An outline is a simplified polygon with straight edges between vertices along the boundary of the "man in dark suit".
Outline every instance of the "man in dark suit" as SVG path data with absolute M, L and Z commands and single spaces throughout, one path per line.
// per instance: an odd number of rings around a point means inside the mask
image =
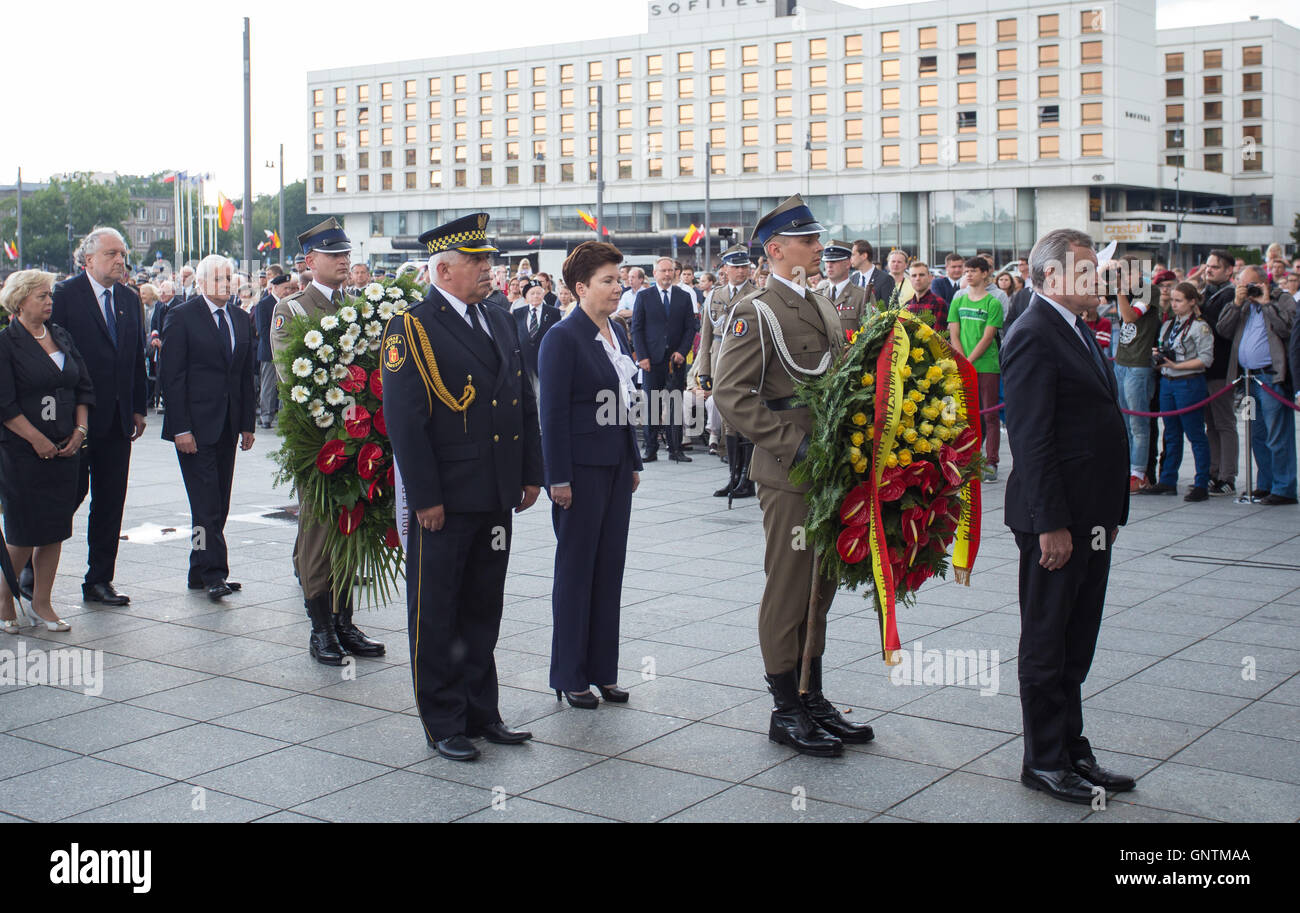
M 675 266 L 673 259 L 664 257 L 657 260 L 654 272 L 656 283 L 638 293 L 634 301 L 632 324 L 633 346 L 640 360 L 639 365 L 645 373 L 644 388 L 648 397 L 644 461 L 657 460 L 659 426 L 663 407 L 668 404 L 667 433 L 670 459 L 680 462 L 691 462 L 682 449 L 682 415 L 679 407 L 672 408 L 671 400 L 680 401 L 680 391 L 685 391 L 686 357 L 693 344 L 697 326 L 693 303 L 685 289 L 673 285 Z M 679 397 L 670 397 L 673 391 L 679 392 Z
M 1018 673 L 1024 725 L 1023 785 L 1065 801 L 1090 804 L 1097 789 L 1119 792 L 1134 788 L 1133 778 L 1100 767 L 1083 732 L 1081 689 L 1092 661 L 1101 620 L 1115 536 L 1128 515 L 1127 441 L 1114 374 L 1081 315 L 1096 303 L 1095 279 L 1096 259 L 1091 238 L 1083 232 L 1059 228 L 1040 239 L 1030 255 L 1030 269 L 1037 294 L 1008 334 L 1000 357 L 1006 404 L 1006 424 L 1014 461 L 1005 496 L 1005 523 L 1012 529 L 1020 552 L 1019 583 L 1021 626 Z
M 944 274 L 934 278 L 931 287 L 935 294 L 950 304 L 958 289 L 964 273 L 965 258 L 955 252 L 950 252 L 945 259 Z
M 256 361 L 259 365 L 260 387 L 260 424 L 262 428 L 270 429 L 278 410 L 278 378 L 274 363 L 274 355 L 271 344 L 272 319 L 275 305 L 290 292 L 290 278 L 282 273 L 270 279 L 267 291 L 258 302 L 254 310 L 257 344 Z
M 560 322 L 562 315 L 558 308 L 545 303 L 544 285 L 534 284 L 529 290 L 522 305 L 516 306 L 511 312 L 514 319 L 525 365 L 525 372 L 533 387 L 535 395 L 540 397 L 538 359 L 542 340 L 551 327 Z
M 130 597 L 115 591 L 113 580 L 128 480 L 131 445 L 144 432 L 148 387 L 144 357 L 144 337 L 140 299 L 121 282 L 126 272 L 126 243 L 114 229 L 96 228 L 87 235 L 81 246 L 86 271 L 55 286 L 51 320 L 68 331 L 85 360 L 95 389 L 96 403 L 90 414 L 88 446 L 82 452 L 78 503 L 91 496 L 88 526 L 88 567 L 82 587 L 84 600 L 111 605 L 127 605 Z
M 174 442 L 191 509 L 193 534 L 188 577 L 189 589 L 206 589 L 209 599 L 217 601 L 242 587 L 227 581 L 228 561 L 224 529 L 229 510 L 236 446 L 247 452 L 254 443 L 254 387 L 250 364 L 255 354 L 250 317 L 231 301 L 233 271 L 229 260 L 219 255 L 210 255 L 198 264 L 196 279 L 200 294 L 170 310 L 164 326 L 160 377 L 170 406 L 164 420 L 162 439 Z
M 431 289 L 423 302 L 389 320 L 381 351 L 384 414 L 410 512 L 415 516 L 407 541 L 408 624 L 413 682 L 418 710 L 428 744 L 446 759 L 471 762 L 480 754 L 470 739 L 479 735 L 494 743 L 515 744 L 531 739 L 531 733 L 509 729 L 500 718 L 494 651 L 501 621 L 513 515 L 532 506 L 540 493 L 543 473 L 536 399 L 523 374 L 524 366 L 514 320 L 499 308 L 481 305 L 490 290 L 490 255 L 497 250 L 486 240 L 487 213 L 466 216 L 419 236 L 430 252 Z
M 895 284 L 889 273 L 875 266 L 873 262 L 873 249 L 871 244 L 865 240 L 853 241 L 850 263 L 855 271 L 851 280 L 854 284 L 868 290 L 869 300 L 881 309 L 888 303 Z

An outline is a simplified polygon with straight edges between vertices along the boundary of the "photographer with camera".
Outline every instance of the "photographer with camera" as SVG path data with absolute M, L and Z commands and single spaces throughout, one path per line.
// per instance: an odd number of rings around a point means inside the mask
M 1288 404 L 1292 398 L 1288 380 L 1287 345 L 1295 322 L 1296 302 L 1286 291 L 1270 287 L 1262 267 L 1250 265 L 1240 270 L 1232 303 L 1224 307 L 1216 327 L 1218 333 L 1231 340 L 1228 381 L 1234 381 L 1241 370 L 1249 370 L 1253 377 L 1248 390 L 1242 393 L 1254 399 L 1251 448 L 1257 468 L 1255 488 L 1250 492 L 1266 505 L 1295 505 L 1297 501 L 1297 472 L 1294 413 Z M 1282 402 L 1260 389 L 1261 383 L 1282 398 Z
M 1200 294 L 1193 284 L 1183 281 L 1170 292 L 1172 319 L 1163 324 L 1151 356 L 1152 366 L 1161 373 L 1159 412 L 1170 413 L 1199 403 L 1208 398 L 1206 372 L 1214 360 L 1214 334 L 1199 312 Z M 1145 494 L 1176 494 L 1184 434 L 1192 448 L 1195 466 L 1194 483 L 1183 500 L 1193 502 L 1208 500 L 1210 451 L 1204 425 L 1204 407 L 1179 415 L 1167 415 L 1164 419 L 1164 446 L 1166 455 L 1158 483 L 1141 492 Z

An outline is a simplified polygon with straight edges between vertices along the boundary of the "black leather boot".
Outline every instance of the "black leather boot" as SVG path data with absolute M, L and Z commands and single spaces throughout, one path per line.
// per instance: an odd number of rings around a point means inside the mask
M 728 506 L 730 510 L 732 499 L 754 497 L 756 493 L 754 484 L 749 477 L 750 466 L 755 445 L 751 440 L 741 440 L 738 444 L 738 454 L 740 458 L 740 467 L 736 483 L 728 494 Z
M 385 655 L 385 645 L 369 638 L 353 623 L 353 593 L 349 590 L 334 606 L 334 628 L 340 645 L 348 652 L 355 655 L 367 657 L 376 657 Z
M 318 663 L 334 666 L 342 666 L 348 652 L 339 642 L 334 626 L 331 596 L 327 594 L 305 600 L 308 615 L 312 625 L 309 647 L 310 654 Z
M 843 748 L 841 740 L 823 730 L 809 715 L 802 702 L 798 690 L 798 675 L 795 670 L 773 676 L 764 676 L 775 703 L 769 729 L 769 739 L 774 742 L 790 746 L 800 753 L 817 756 L 832 757 L 842 755 Z
M 713 493 L 713 497 L 726 497 L 739 482 L 741 466 L 739 440 L 738 435 L 728 434 L 725 440 L 727 459 L 730 469 L 730 477 L 728 483 L 722 488 Z
M 856 723 L 846 720 L 840 713 L 824 696 L 822 690 L 822 658 L 818 657 L 810 661 L 809 692 L 799 694 L 800 698 L 809 715 L 821 728 L 845 742 L 859 744 L 869 742 L 875 737 L 871 725 L 863 723 Z

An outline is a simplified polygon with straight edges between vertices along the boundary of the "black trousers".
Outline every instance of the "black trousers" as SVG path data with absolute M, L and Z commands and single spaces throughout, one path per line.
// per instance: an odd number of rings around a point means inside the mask
M 1013 532 L 1020 552 L 1019 583 L 1021 634 L 1019 645 L 1018 673 L 1024 728 L 1024 763 L 1033 769 L 1050 770 L 1068 769 L 1071 761 L 1093 757 L 1088 740 L 1083 735 L 1081 691 L 1093 658 L 1101 620 L 1111 560 L 1108 538 L 1104 549 L 1092 549 L 1092 538 L 1074 536 L 1072 556 L 1063 568 L 1051 572 L 1038 565 L 1041 555 L 1038 535 Z
M 651 369 L 645 373 L 646 377 L 647 417 L 644 446 L 646 455 L 657 453 L 661 410 L 670 401 L 666 394 L 672 391 L 685 391 L 686 366 L 672 367 L 669 352 L 660 363 L 652 363 Z M 673 408 L 669 409 L 666 428 L 670 454 L 682 450 L 682 425 L 683 417 L 680 397 Z
M 78 509 L 88 493 L 91 497 L 88 521 L 87 571 L 84 578 L 86 584 L 109 583 L 113 581 L 129 473 L 131 442 L 115 421 L 108 434 L 91 439 L 88 447 L 81 453 L 77 498 Z
M 630 456 L 616 466 L 573 465 L 572 503 L 568 511 L 552 504 L 552 518 L 557 540 L 552 596 L 553 634 L 550 682 L 551 688 L 574 692 L 586 691 L 590 685 L 616 685 L 618 676 L 618 642 L 621 595 L 631 510 L 633 465 Z
M 407 554 L 408 627 L 413 681 L 419 714 L 428 740 L 436 741 L 499 721 L 497 676 L 494 655 L 500 625 L 512 527 L 512 512 L 447 513 L 443 528 L 435 533 L 424 529 L 412 517 Z
M 189 563 L 188 584 L 210 586 L 224 581 L 228 575 L 228 553 L 224 530 L 229 510 L 236 453 L 236 438 L 228 424 L 217 444 L 198 447 L 194 454 L 176 452 L 190 505 L 192 521 L 192 546 Z

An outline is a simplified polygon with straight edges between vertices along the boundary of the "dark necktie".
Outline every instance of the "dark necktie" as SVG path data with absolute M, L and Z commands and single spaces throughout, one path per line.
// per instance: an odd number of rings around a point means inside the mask
M 115 347 L 117 344 L 117 335 L 115 311 L 113 304 L 113 298 L 111 289 L 106 289 L 103 294 L 105 319 L 109 335 Z
M 225 318 L 225 308 L 221 307 L 216 310 L 216 317 L 222 352 L 227 363 L 231 362 L 232 354 L 230 339 L 227 322 Z
M 530 308 L 530 314 L 528 324 L 528 330 L 530 337 L 535 337 L 539 326 L 538 315 L 538 308 Z
M 663 301 L 666 318 L 670 313 L 670 299 L 668 290 L 663 290 L 662 294 L 663 296 Z
M 1076 315 L 1075 326 L 1081 336 L 1081 340 L 1090 353 L 1096 366 L 1105 373 L 1098 348 L 1092 341 L 1092 332 L 1082 317 Z
M 484 337 L 490 339 L 490 338 L 480 317 L 477 305 L 473 304 L 467 304 L 467 313 L 469 317 L 471 325 L 476 331 Z

